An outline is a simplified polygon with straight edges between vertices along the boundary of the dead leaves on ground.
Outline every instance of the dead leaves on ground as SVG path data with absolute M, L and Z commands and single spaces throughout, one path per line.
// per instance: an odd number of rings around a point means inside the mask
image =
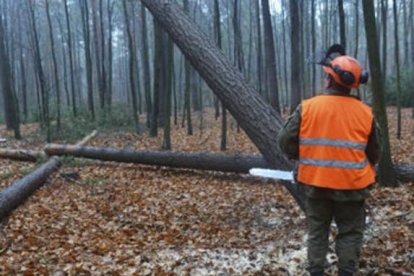
M 298 208 L 282 187 L 273 182 L 253 182 L 244 176 L 214 172 L 200 172 L 188 170 L 171 170 L 166 168 L 102 162 L 88 162 L 76 164 L 76 159 L 71 166 L 64 167 L 50 178 L 44 187 L 13 213 L 9 220 L 1 225 L 0 240 L 0 274 L 32 274 L 78 275 L 131 275 L 242 274 L 297 275 L 304 272 L 306 253 L 304 238 L 304 219 Z M 403 275 L 413 271 L 414 249 L 413 183 L 396 189 L 376 189 L 370 202 L 369 217 L 361 267 L 362 274 Z M 187 136 L 185 129 L 180 128 L 173 131 L 172 144 L 176 151 L 202 151 L 219 152 L 220 127 L 210 114 L 204 122 L 205 128 L 202 135 Z M 138 149 L 159 149 L 162 138 L 150 138 L 145 134 L 140 136 L 130 133 L 103 133 L 90 143 L 94 145 Z M 230 152 L 257 153 L 255 148 L 243 132 L 238 133 L 235 125 L 230 130 L 229 143 Z M 3 179 L 8 183 L 21 176 L 22 166 L 27 163 L 2 161 L 9 174 Z M 396 149 L 398 158 L 412 162 L 411 152 L 405 141 L 412 138 L 404 134 L 403 146 Z

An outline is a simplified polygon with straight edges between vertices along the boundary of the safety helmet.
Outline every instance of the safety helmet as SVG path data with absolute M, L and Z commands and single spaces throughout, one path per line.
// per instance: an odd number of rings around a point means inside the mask
M 345 55 L 341 55 L 333 59 L 330 63 L 323 66 L 324 71 L 328 74 L 340 85 L 350 89 L 353 88 L 358 88 L 361 83 L 366 83 L 368 80 L 368 72 L 364 71 L 357 60 L 350 56 Z

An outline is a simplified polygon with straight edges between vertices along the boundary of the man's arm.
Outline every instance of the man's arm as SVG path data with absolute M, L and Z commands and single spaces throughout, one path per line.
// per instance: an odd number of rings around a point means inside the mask
M 299 105 L 294 112 L 288 119 L 284 126 L 280 131 L 277 137 L 277 143 L 282 153 L 286 155 L 291 159 L 299 159 L 299 136 L 301 120 L 301 105 Z
M 382 151 L 382 147 L 381 130 L 375 119 L 374 119 L 372 123 L 371 133 L 370 134 L 368 138 L 367 148 L 366 148 L 365 152 L 370 163 L 374 165 L 378 163 L 381 157 Z

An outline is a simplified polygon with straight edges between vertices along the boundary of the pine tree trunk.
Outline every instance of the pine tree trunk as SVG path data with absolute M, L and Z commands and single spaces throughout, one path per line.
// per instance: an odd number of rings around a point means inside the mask
M 363 0 L 363 5 L 364 21 L 366 34 L 369 59 L 370 71 L 372 78 L 371 85 L 372 83 L 373 107 L 374 114 L 379 123 L 382 130 L 383 152 L 379 166 L 379 182 L 384 186 L 396 186 L 397 184 L 395 172 L 393 168 L 391 157 L 388 130 L 388 123 L 385 106 L 385 96 L 383 78 L 381 70 L 379 49 L 377 31 L 376 26 L 374 6 L 372 1 L 367 0 Z
M 268 82 L 267 89 L 270 99 L 270 103 L 272 107 L 276 110 L 276 112 L 280 113 L 279 94 L 278 90 L 277 75 L 276 65 L 275 48 L 273 37 L 273 33 L 269 5 L 269 0 L 262 0 L 262 7 L 263 19 L 264 31 L 265 49 L 266 57 L 265 62 L 266 60 L 267 84 Z
M 47 19 L 49 30 L 49 38 L 51 45 L 51 51 L 52 55 L 53 67 L 55 83 L 55 88 L 57 96 L 57 129 L 60 130 L 61 126 L 61 93 L 60 86 L 59 75 L 56 56 L 55 49 L 54 38 L 53 33 L 53 29 L 51 21 L 50 13 L 49 0 L 46 0 L 45 3 L 46 9 Z
M 299 6 L 298 0 L 290 0 L 290 9 L 291 31 L 291 101 L 290 112 L 292 113 L 296 108 L 299 104 L 301 100 L 300 81 L 301 77 L 300 76 L 300 63 L 299 59 L 300 55 L 300 50 L 299 46 L 300 46 L 299 28 L 300 24 L 299 17 Z
M 136 133 L 140 133 L 140 129 L 138 112 L 137 95 L 136 79 L 138 76 L 136 69 L 137 69 L 136 60 L 135 47 L 134 49 L 132 34 L 129 20 L 130 20 L 129 14 L 128 14 L 127 0 L 122 0 L 125 22 L 127 33 L 128 40 L 129 58 L 129 79 L 130 87 L 132 102 L 132 114 L 135 126 Z

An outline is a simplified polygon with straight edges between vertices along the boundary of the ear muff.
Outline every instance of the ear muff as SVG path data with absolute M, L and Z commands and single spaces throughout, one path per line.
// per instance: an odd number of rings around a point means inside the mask
M 361 74 L 360 81 L 361 84 L 364 84 L 368 82 L 369 78 L 369 72 L 365 70 L 363 70 Z
M 341 82 L 342 82 L 346 85 L 352 85 L 355 81 L 355 77 L 351 72 L 347 71 L 342 71 L 338 65 L 336 65 L 332 67 L 332 68 L 336 74 L 340 77 Z

